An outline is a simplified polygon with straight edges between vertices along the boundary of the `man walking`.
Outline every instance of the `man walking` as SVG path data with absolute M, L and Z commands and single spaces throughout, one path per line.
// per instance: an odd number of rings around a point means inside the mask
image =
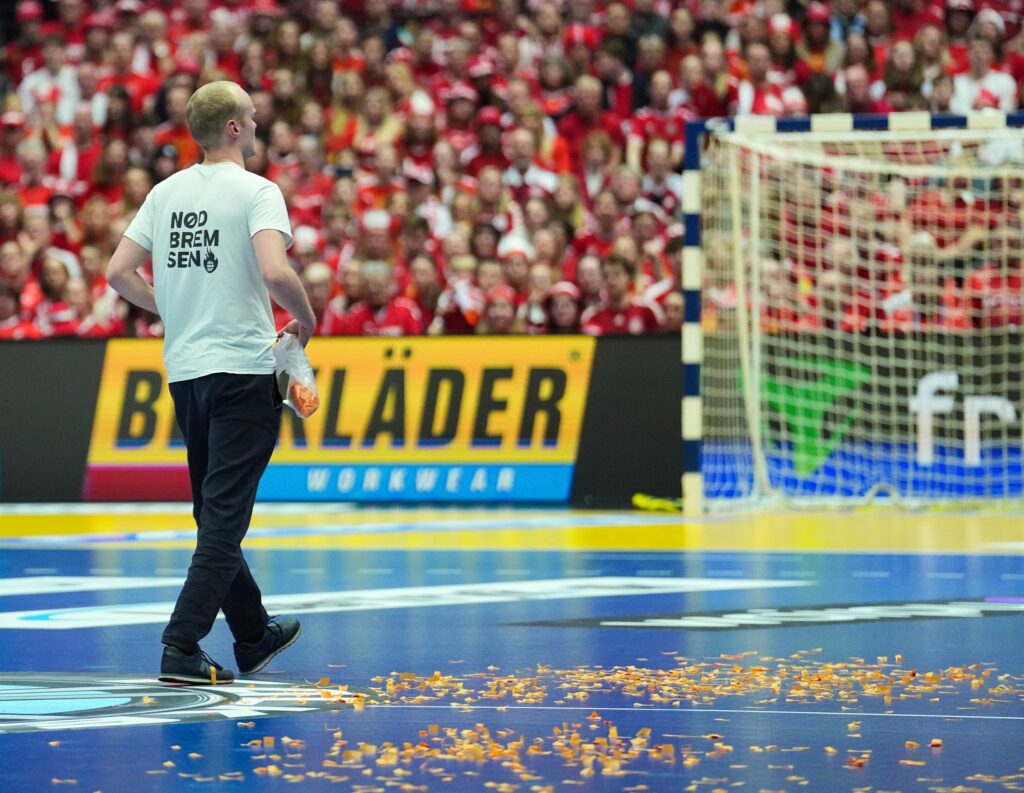
M 244 169 L 244 158 L 253 154 L 256 126 L 252 99 L 236 84 L 220 80 L 199 88 L 188 101 L 186 116 L 189 131 L 204 151 L 204 161 L 166 179 L 150 192 L 111 259 L 106 273 L 109 284 L 127 300 L 162 317 L 165 328 L 164 357 L 177 420 L 185 440 L 198 536 L 188 575 L 164 634 L 160 681 L 191 684 L 231 683 L 235 677 L 200 650 L 199 642 L 209 633 L 221 609 L 233 636 L 235 656 L 241 674 L 255 673 L 298 638 L 300 625 L 294 618 L 268 618 L 259 589 L 242 554 L 241 543 L 248 529 L 258 483 L 276 445 L 282 401 L 274 375 L 274 328 L 268 293 L 296 318 L 283 328 L 305 345 L 315 326 L 315 317 L 300 282 L 288 264 L 285 251 L 292 237 L 283 195 L 275 184 Z M 153 288 L 137 271 L 152 254 Z

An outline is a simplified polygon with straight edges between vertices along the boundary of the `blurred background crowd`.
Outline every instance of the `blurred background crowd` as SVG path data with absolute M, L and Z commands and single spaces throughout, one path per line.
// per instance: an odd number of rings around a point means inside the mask
M 295 238 L 289 254 L 318 314 L 320 335 L 567 333 L 676 333 L 684 318 L 681 286 L 683 125 L 690 119 L 741 114 L 876 113 L 916 110 L 963 113 L 986 108 L 1016 110 L 1024 77 L 1023 0 L 835 0 L 831 5 L 795 0 L 559 0 L 24 0 L 5 5 L 0 146 L 0 338 L 160 336 L 160 321 L 121 303 L 104 282 L 103 269 L 120 236 L 153 185 L 202 157 L 184 123 L 186 103 L 197 85 L 216 78 L 237 81 L 251 94 L 257 113 L 259 148 L 246 167 L 278 183 L 289 207 Z M 944 245 L 970 247 L 976 240 L 969 219 Z

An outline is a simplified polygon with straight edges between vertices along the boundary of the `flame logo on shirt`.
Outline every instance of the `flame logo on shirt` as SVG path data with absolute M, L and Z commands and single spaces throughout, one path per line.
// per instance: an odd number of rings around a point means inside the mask
M 207 249 L 203 262 L 204 267 L 208 273 L 213 273 L 218 266 L 219 262 L 212 249 Z

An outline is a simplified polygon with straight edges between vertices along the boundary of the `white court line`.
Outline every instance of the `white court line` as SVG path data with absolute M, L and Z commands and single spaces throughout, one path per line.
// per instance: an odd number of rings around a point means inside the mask
M 184 577 L 184 570 L 182 576 L 173 578 L 88 576 L 29 576 L 6 578 L 0 578 L 0 596 L 32 595 L 121 590 L 180 586 Z
M 903 718 L 959 720 L 1024 721 L 1024 716 L 1008 716 L 952 714 L 877 713 L 853 711 L 803 711 L 764 709 L 692 708 L 603 707 L 598 705 L 583 706 L 525 705 L 484 705 L 452 703 L 448 705 L 414 704 L 367 704 L 366 708 L 389 709 L 397 708 L 408 709 L 427 709 L 457 711 L 465 709 L 480 710 L 548 710 L 553 711 L 610 712 L 655 713 L 688 714 L 736 714 L 751 715 L 840 716 L 847 719 L 878 718 Z
M 264 604 L 270 612 L 302 614 L 401 609 L 555 600 L 783 588 L 808 586 L 807 582 L 760 579 L 658 578 L 609 576 L 599 577 L 486 582 L 482 583 L 349 590 L 280 595 L 264 595 Z M 161 623 L 165 623 L 173 610 L 174 601 L 130 604 L 107 604 L 95 606 L 0 612 L 0 629 L 49 629 L 92 628 Z

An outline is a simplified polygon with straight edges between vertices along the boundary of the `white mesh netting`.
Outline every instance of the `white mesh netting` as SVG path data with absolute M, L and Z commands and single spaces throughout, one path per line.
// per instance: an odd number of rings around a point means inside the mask
M 730 133 L 710 136 L 702 164 L 703 321 L 705 334 L 701 389 L 704 401 L 704 494 L 711 504 L 764 499 L 857 501 L 883 492 L 907 501 L 954 501 L 1017 498 L 1024 489 L 1021 460 L 1022 301 L 1021 224 L 1024 136 L 1020 129 L 924 132 L 794 133 L 759 137 Z

